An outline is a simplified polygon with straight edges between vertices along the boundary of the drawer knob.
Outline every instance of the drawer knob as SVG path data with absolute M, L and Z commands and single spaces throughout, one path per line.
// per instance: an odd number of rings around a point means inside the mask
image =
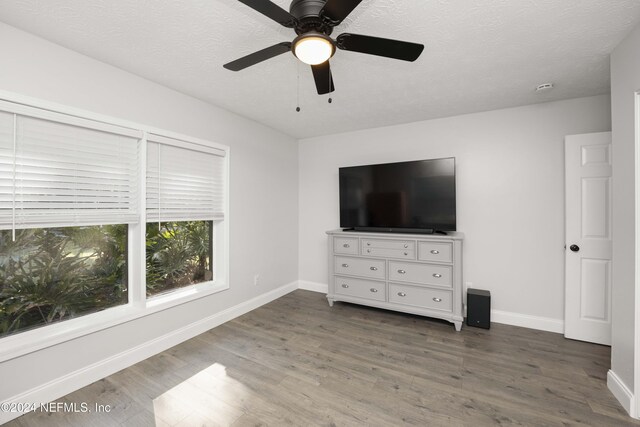
M 367 253 L 370 253 L 371 251 L 371 249 L 367 249 Z
M 432 275 L 432 276 L 436 278 L 440 278 L 443 276 L 440 274 L 436 273 Z
M 407 256 L 408 254 L 408 252 L 404 252 L 404 255 Z
M 371 269 L 369 270 L 376 271 L 378 270 L 378 268 L 373 266 L 369 268 Z
M 404 248 L 408 248 L 408 244 L 404 244 Z
M 343 245 L 344 248 L 348 248 L 351 246 L 347 243 L 346 243 L 344 244 Z
M 433 254 L 439 254 L 439 251 L 437 250 L 431 250 L 430 253 Z
M 402 292 L 398 292 L 398 296 L 403 297 L 407 296 L 406 295 L 406 293 Z
M 372 244 L 369 242 L 368 241 L 367 246 L 370 246 Z
M 349 285 L 345 284 L 340 285 L 343 287 L 341 288 L 349 288 Z
M 371 288 L 370 290 L 372 293 L 376 293 L 379 291 L 375 288 Z
M 348 268 L 348 264 L 344 263 L 346 264 L 342 264 L 342 267 L 347 268 Z
M 401 269 L 397 270 L 399 274 L 404 274 L 407 272 L 404 270 Z
M 433 300 L 434 302 L 438 302 L 438 303 L 442 301 L 442 299 L 440 298 L 434 297 Z

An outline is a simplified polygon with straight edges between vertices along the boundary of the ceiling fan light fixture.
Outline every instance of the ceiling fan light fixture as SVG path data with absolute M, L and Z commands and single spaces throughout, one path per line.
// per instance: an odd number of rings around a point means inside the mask
M 424 45 L 415 43 L 378 37 L 347 33 L 340 34 L 334 40 L 330 37 L 335 27 L 345 20 L 349 15 L 363 0 L 291 0 L 291 4 L 288 12 L 271 0 L 236 0 L 284 27 L 292 29 L 298 36 L 291 42 L 285 41 L 252 53 L 223 65 L 226 70 L 239 71 L 288 52 L 292 53 L 301 62 L 310 65 L 318 95 L 330 93 L 335 90 L 329 59 L 334 55 L 337 49 L 410 62 L 417 60 L 424 49 Z
M 302 62 L 309 65 L 317 65 L 325 62 L 332 57 L 335 52 L 335 46 L 333 40 L 327 36 L 319 33 L 307 33 L 301 35 L 294 40 L 292 48 L 294 55 Z

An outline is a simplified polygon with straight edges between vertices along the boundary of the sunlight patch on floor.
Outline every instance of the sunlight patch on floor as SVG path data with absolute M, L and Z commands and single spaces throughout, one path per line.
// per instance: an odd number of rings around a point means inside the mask
M 153 404 L 156 426 L 223 426 L 230 425 L 245 413 L 241 408 L 241 404 L 251 392 L 247 387 L 227 375 L 225 366 L 218 363 L 215 363 L 175 386 L 153 400 Z

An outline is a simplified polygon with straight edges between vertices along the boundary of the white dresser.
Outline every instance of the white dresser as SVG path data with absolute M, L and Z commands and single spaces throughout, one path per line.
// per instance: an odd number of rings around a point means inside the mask
M 456 330 L 460 332 L 463 320 L 462 271 L 462 233 L 453 232 L 447 235 L 398 234 L 328 230 L 329 270 L 329 282 L 327 298 L 331 307 L 334 301 L 343 301 L 442 319 L 454 323 Z

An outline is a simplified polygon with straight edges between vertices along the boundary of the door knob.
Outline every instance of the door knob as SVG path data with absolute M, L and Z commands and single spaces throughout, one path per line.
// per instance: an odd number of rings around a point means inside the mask
M 570 250 L 574 252 L 578 252 L 580 249 L 580 247 L 574 244 L 573 243 L 570 247 Z

